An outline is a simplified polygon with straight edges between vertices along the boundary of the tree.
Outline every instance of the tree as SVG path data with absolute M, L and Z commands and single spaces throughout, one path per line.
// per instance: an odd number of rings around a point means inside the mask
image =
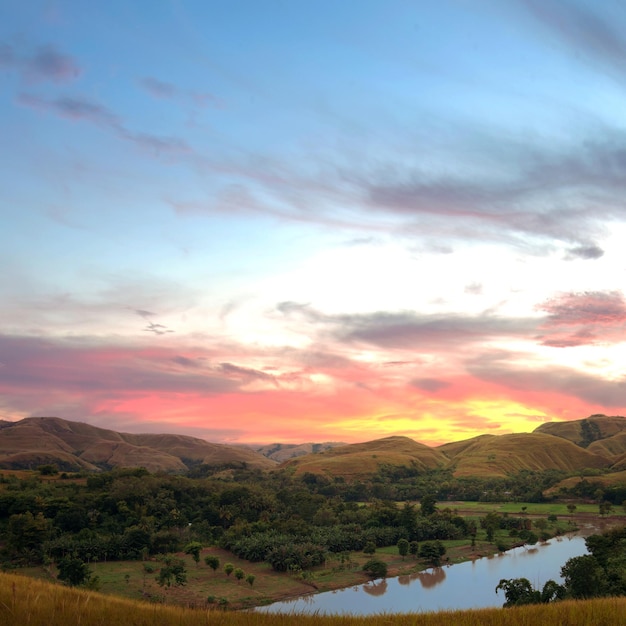
M 408 540 L 402 538 L 397 542 L 397 546 L 399 553 L 403 560 L 405 560 L 404 559 L 408 553 L 409 549 L 409 544 Z
M 252 587 L 256 578 L 254 574 L 248 574 L 246 577 L 246 582 Z
M 498 513 L 494 512 L 489 512 L 485 517 L 480 519 L 481 526 L 485 529 L 486 533 L 487 541 L 492 542 L 494 538 L 495 531 L 500 528 L 500 521 L 501 517 Z
M 86 583 L 90 580 L 91 573 L 87 565 L 82 559 L 71 556 L 67 556 L 60 560 L 57 564 L 58 573 L 57 578 L 62 581 L 71 586 L 78 586 Z
M 187 580 L 187 574 L 184 560 L 168 555 L 162 558 L 163 564 L 156 579 L 160 586 L 167 586 L 168 588 L 173 584 L 176 586 L 182 586 L 186 584 Z
M 373 555 L 376 551 L 376 546 L 374 542 L 370 541 L 365 544 L 365 545 L 363 549 L 363 552 L 368 555 Z
M 370 559 L 363 567 L 363 571 L 365 572 L 373 578 L 385 578 L 387 575 L 387 564 L 379 559 Z
M 420 504 L 420 514 L 423 516 L 428 517 L 436 512 L 436 505 L 435 507 L 437 501 L 435 495 L 426 495 L 421 498 Z
M 419 543 L 416 541 L 411 541 L 409 545 L 409 553 L 414 557 L 416 557 L 418 553 L 419 549 Z
M 43 555 L 42 544 L 49 538 L 50 534 L 51 522 L 40 512 L 34 515 L 29 511 L 22 514 L 14 514 L 9 517 L 7 532 L 8 541 L 7 545 L 19 555 L 25 558 L 30 562 L 41 562 Z
M 244 578 L 245 574 L 243 570 L 240 568 L 236 568 L 234 571 L 235 578 L 240 582 Z
M 545 584 L 541 592 L 534 589 L 528 579 L 524 578 L 517 578 L 515 579 L 501 579 L 495 590 L 496 594 L 500 590 L 504 591 L 506 600 L 503 606 L 507 607 L 529 604 L 548 603 L 565 598 L 565 588 L 552 580 L 548 580 Z
M 235 569 L 233 564 L 229 563 L 226 563 L 224 566 L 224 571 L 228 577 L 229 576 L 230 576 L 234 570 Z
M 219 567 L 220 563 L 219 558 L 213 555 L 208 555 L 204 557 L 204 561 L 207 566 L 211 568 L 215 572 Z
M 442 556 L 446 553 L 446 549 L 442 542 L 438 540 L 434 541 L 425 541 L 420 547 L 419 552 L 419 556 L 427 560 L 432 565 L 436 567 L 440 565 Z
M 570 517 L 576 511 L 577 507 L 575 504 L 571 503 L 570 502 L 567 506 L 568 512 L 570 513 Z
M 509 607 L 518 605 L 540 603 L 540 593 L 533 588 L 529 580 L 525 578 L 517 578 L 515 579 L 501 579 L 495 589 L 497 594 L 499 590 L 503 590 L 505 597 L 504 607 Z
M 198 566 L 200 559 L 200 552 L 202 548 L 202 544 L 196 541 L 194 541 L 187 544 L 184 548 L 184 553 L 192 556 L 192 557 L 196 564 L 196 568 Z
M 591 554 L 570 558 L 561 569 L 561 576 L 564 580 L 567 594 L 573 598 L 578 599 L 583 599 L 601 596 L 606 593 L 608 585 L 605 572 L 596 559 Z

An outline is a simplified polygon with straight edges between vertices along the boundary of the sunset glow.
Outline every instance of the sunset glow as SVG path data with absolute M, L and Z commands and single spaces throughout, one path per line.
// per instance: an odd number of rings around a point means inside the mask
M 52 415 L 125 432 L 175 432 L 227 443 L 361 441 L 402 434 L 432 446 L 485 433 L 529 432 L 546 421 L 580 419 L 594 413 L 622 416 L 626 410 L 626 125 L 624 121 L 626 10 L 620 3 L 545 0 L 406 2 L 273 2 L 262 0 L 86 3 L 36 0 L 5 3 L 0 12 L 0 117 L 4 149 L 0 153 L 0 420 Z

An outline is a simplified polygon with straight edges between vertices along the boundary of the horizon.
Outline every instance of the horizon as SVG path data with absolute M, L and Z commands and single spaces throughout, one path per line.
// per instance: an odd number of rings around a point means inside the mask
M 41 413 L 121 432 L 174 432 L 221 443 L 360 442 L 399 434 L 431 446 L 488 434 L 531 432 L 542 423 L 626 413 L 625 275 L 626 197 L 626 128 L 623 117 L 626 41 L 626 7 L 577 0 L 566 3 L 516 0 L 506 3 L 448 0 L 424 7 L 402 2 L 306 3 L 236 0 L 225 4 L 192 0 L 144 5 L 113 0 L 105 5 L 39 0 L 0 8 L 0 123 L 5 141 L 0 170 L 0 413 L 10 422 Z

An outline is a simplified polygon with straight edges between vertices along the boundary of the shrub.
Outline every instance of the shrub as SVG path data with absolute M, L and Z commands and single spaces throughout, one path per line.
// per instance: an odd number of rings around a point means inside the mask
M 387 567 L 386 563 L 378 559 L 370 559 L 363 567 L 363 571 L 365 572 L 373 578 L 382 578 L 386 577 L 387 573 Z

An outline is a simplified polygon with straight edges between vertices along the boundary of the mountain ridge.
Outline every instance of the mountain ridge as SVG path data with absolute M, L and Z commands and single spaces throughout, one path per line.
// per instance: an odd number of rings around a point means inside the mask
M 626 417 L 594 415 L 580 420 L 544 423 L 531 433 L 516 433 L 501 435 L 485 434 L 459 441 L 431 447 L 404 436 L 395 435 L 353 444 L 335 442 L 252 446 L 217 444 L 196 437 L 174 434 L 144 434 L 124 433 L 56 417 L 31 417 L 13 422 L 0 420 L 0 469 L 32 469 L 40 465 L 55 464 L 63 471 L 95 471 L 120 467 L 144 467 L 150 471 L 183 473 L 201 464 L 211 468 L 238 467 L 265 470 L 280 468 L 299 474 L 309 473 L 353 480 L 372 475 L 384 468 L 399 468 L 403 471 L 419 472 L 439 468 L 452 470 L 456 476 L 503 476 L 523 470 L 540 470 L 555 469 L 570 472 L 589 469 L 615 472 L 626 468 Z

